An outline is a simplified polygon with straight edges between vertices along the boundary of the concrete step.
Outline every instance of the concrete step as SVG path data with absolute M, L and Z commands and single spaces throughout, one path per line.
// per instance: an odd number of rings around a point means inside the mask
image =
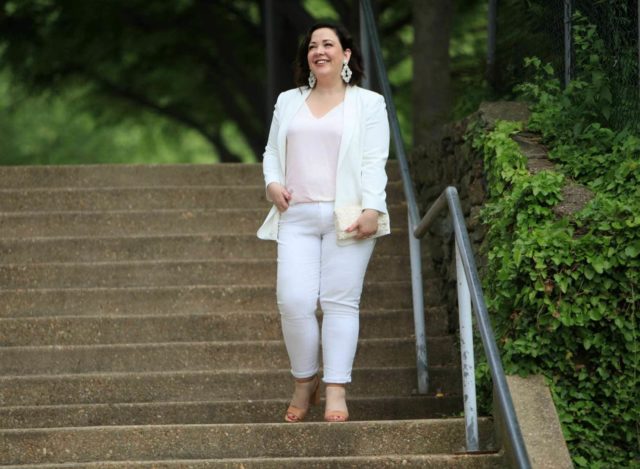
M 140 261 L 161 260 L 183 260 L 276 258 L 276 243 L 270 243 L 259 239 L 253 234 L 240 235 L 228 234 L 192 235 L 151 235 L 116 237 L 73 237 L 0 239 L 0 264 L 16 264 L 50 262 L 64 262 L 68 263 Z M 408 255 L 407 231 L 396 230 L 393 234 L 380 238 L 375 245 L 374 256 L 385 255 Z
M 275 370 L 195 371 L 187 372 L 100 373 L 86 374 L 19 376 L 0 376 L 0 406 L 24 406 L 111 403 L 156 402 L 178 401 L 183 402 L 207 402 L 213 400 L 244 400 L 289 398 L 293 388 L 289 369 Z M 411 396 L 416 388 L 416 367 L 396 368 L 357 368 L 353 370 L 353 383 L 349 385 L 349 397 L 372 397 Z M 461 386 L 460 368 L 452 367 L 429 367 L 430 383 L 432 394 L 439 390 L 446 395 L 459 395 Z
M 256 310 L 277 311 L 274 283 L 256 285 L 230 286 L 140 287 L 112 288 L 25 289 L 0 289 L 0 318 L 35 317 L 49 316 L 144 315 L 201 314 L 223 311 Z M 361 309 L 412 309 L 411 282 L 365 282 L 361 303 Z M 433 280 L 425 291 L 425 306 L 439 306 L 440 299 L 438 295 L 439 281 Z
M 45 211 L 0 213 L 0 238 L 33 238 L 70 236 L 75 237 L 135 236 L 148 235 L 173 235 L 196 234 L 205 235 L 218 234 L 255 236 L 257 231 L 268 212 L 268 206 L 261 208 L 224 209 L 220 208 L 208 210 L 201 209 L 183 210 L 126 210 L 97 212 L 93 211 Z M 407 214 L 405 204 L 389 205 L 392 230 L 405 230 L 407 225 Z
M 171 460 L 158 461 L 94 462 L 8 466 L 6 468 L 35 469 L 73 469 L 77 468 L 96 469 L 185 469 L 296 469 L 303 467 L 309 469 L 361 469 L 390 468 L 401 467 L 407 469 L 503 469 L 507 467 L 502 453 L 490 452 L 470 454 L 453 454 L 399 455 L 389 454 L 373 456 L 332 456 L 297 458 L 243 458 Z
M 263 282 L 272 279 L 275 283 L 277 263 L 275 258 L 268 259 L 228 259 L 204 261 L 155 261 L 76 263 L 61 263 L 0 265 L 0 289 L 54 288 L 133 287 L 156 286 L 223 285 L 249 285 Z M 369 264 L 366 276 L 367 281 L 400 281 L 410 279 L 409 266 L 410 262 L 408 256 L 376 256 Z
M 207 424 L 224 423 L 280 423 L 290 400 L 282 397 L 281 399 L 270 399 L 197 402 L 168 402 L 117 404 L 89 404 L 79 405 L 0 407 L 0 428 L 37 428 L 127 425 Z M 457 394 L 439 397 L 429 396 L 380 397 L 375 398 L 361 397 L 349 397 L 348 403 L 350 414 L 350 420 L 360 421 L 367 420 L 397 420 L 448 417 L 460 412 L 462 408 L 462 397 Z M 304 421 L 323 421 L 324 402 L 317 406 L 313 406 Z
M 257 164 L 165 165 L 104 165 L 27 166 L 0 166 L 0 188 L 16 188 L 113 187 L 164 186 L 171 185 L 182 186 L 199 185 L 246 184 L 257 185 L 263 182 L 261 166 Z
M 503 467 L 501 454 L 451 455 L 464 449 L 464 421 L 433 419 L 461 412 L 461 377 L 454 337 L 448 335 L 447 310 L 437 305 L 441 279 L 426 280 L 426 313 L 429 335 L 430 395 L 417 396 L 405 208 L 397 165 L 390 164 L 388 194 L 394 235 L 379 240 L 368 274 L 362 301 L 361 335 L 348 397 L 352 421 L 345 424 L 322 423 L 323 405 L 313 408 L 305 423 L 293 426 L 281 423 L 293 386 L 275 302 L 275 243 L 258 241 L 254 235 L 271 205 L 265 199 L 260 165 L 86 166 L 0 168 L 0 465 L 31 467 L 344 467 Z M 480 419 L 483 450 L 493 451 L 492 422 Z
M 164 165 L 104 165 L 25 166 L 0 166 L 0 188 L 60 188 L 77 187 L 81 188 L 106 187 L 176 186 L 227 185 L 258 185 L 263 184 L 262 168 L 261 164 Z M 390 181 L 400 180 L 399 169 L 396 161 L 389 161 L 386 170 Z
M 74 316 L 31 318 L 0 318 L 0 347 L 38 345 L 90 345 L 107 344 L 231 340 L 279 340 L 282 336 L 279 313 L 272 311 L 238 311 L 207 314 L 180 314 L 156 316 Z M 408 337 L 413 335 L 413 310 L 368 310 L 360 311 L 360 338 Z M 444 308 L 429 308 L 425 313 L 428 336 L 444 335 L 448 333 L 447 318 Z
M 459 419 L 423 420 L 348 422 L 337 424 L 317 423 L 283 424 L 168 425 L 1 430 L 0 438 L 5 444 L 0 447 L 0 464 L 117 461 L 161 459 L 307 457 L 344 456 L 371 456 L 388 454 L 390 448 L 397 455 L 438 454 L 458 452 L 464 447 L 464 421 Z M 494 448 L 492 422 L 483 417 L 479 422 L 481 448 L 485 450 Z
M 122 187 L 80 188 L 28 188 L 0 189 L 0 212 L 59 211 L 100 211 L 119 210 L 208 209 L 231 208 L 270 208 L 271 204 L 266 199 L 264 187 L 260 185 L 243 185 L 213 186 L 200 186 Z M 386 189 L 388 204 L 398 204 L 405 200 L 401 182 L 390 182 Z
M 237 341 L 102 345 L 56 346 L 0 347 L 0 374 L 17 376 L 54 374 L 117 372 L 193 371 L 210 370 L 233 370 L 250 369 L 273 370 L 290 366 L 284 343 L 280 340 L 265 341 Z M 354 365 L 359 367 L 376 366 L 380 367 L 407 366 L 415 362 L 415 339 L 382 338 L 378 339 L 363 339 L 359 341 Z M 455 362 L 457 353 L 453 336 L 431 337 L 427 346 L 430 365 L 438 366 L 448 365 Z

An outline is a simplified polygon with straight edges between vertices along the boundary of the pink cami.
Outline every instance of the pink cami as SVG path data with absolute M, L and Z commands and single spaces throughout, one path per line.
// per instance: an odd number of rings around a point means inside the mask
M 286 163 L 286 188 L 293 193 L 291 203 L 319 202 L 331 201 L 335 199 L 337 164 L 343 126 L 343 103 L 341 103 L 319 118 L 314 117 L 305 101 L 289 126 L 287 134 Z

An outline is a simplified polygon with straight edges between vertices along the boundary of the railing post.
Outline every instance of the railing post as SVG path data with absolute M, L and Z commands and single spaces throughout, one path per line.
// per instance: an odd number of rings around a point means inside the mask
M 409 215 L 408 223 L 411 270 L 412 289 L 414 320 L 416 347 L 416 360 L 418 387 L 418 394 L 427 394 L 429 387 L 428 366 L 424 312 L 424 304 L 422 278 L 421 251 L 421 241 L 413 235 L 413 226 Z
M 361 86 L 366 89 L 371 89 L 371 57 L 369 41 L 366 25 L 365 15 L 363 3 L 361 0 L 359 4 L 360 32 L 360 48 L 363 59 L 364 71 L 364 78 Z
M 507 383 L 499 352 L 482 291 L 481 283 L 478 274 L 458 194 L 455 187 L 448 187 L 445 192 L 454 229 L 455 239 L 459 246 L 463 255 L 462 261 L 467 281 L 469 285 L 475 316 L 487 359 L 494 385 L 496 389 L 498 402 L 504 415 L 504 424 L 513 448 L 513 452 L 519 468 L 527 469 L 531 467 L 528 456 Z
M 497 13 L 497 0 L 489 0 L 488 15 L 488 25 L 487 48 L 487 59 L 485 75 L 488 82 L 492 89 L 496 89 L 496 47 Z
M 414 237 L 413 231 L 419 222 L 419 211 L 406 157 L 395 106 L 391 93 L 391 87 L 387 76 L 372 8 L 370 0 L 360 0 L 360 11 L 368 32 L 369 48 L 375 59 L 375 68 L 386 103 L 390 122 L 390 128 L 403 182 L 403 186 L 407 204 L 411 269 L 414 322 L 416 339 L 416 347 L 418 386 L 418 393 L 427 394 L 429 387 L 427 353 L 424 319 L 424 306 L 422 276 L 420 240 Z
M 474 357 L 472 316 L 470 292 L 457 241 L 455 245 L 458 302 L 459 314 L 460 342 L 462 369 L 466 442 L 466 449 L 470 452 L 479 451 L 478 425 L 476 397 L 475 368 Z

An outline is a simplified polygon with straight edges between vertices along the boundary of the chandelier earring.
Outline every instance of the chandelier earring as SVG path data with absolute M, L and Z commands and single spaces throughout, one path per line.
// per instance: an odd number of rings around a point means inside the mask
M 312 71 L 310 71 L 308 79 L 308 83 L 310 88 L 314 88 L 317 81 L 316 77 Z
M 344 58 L 341 72 L 341 76 L 344 82 L 348 84 L 350 82 L 352 75 L 352 71 L 349 67 L 348 65 L 348 61 Z

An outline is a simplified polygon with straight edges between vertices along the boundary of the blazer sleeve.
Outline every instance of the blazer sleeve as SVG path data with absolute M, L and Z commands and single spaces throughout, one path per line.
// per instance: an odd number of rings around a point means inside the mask
M 281 179 L 281 171 L 279 159 L 279 154 L 278 139 L 280 115 L 282 107 L 282 94 L 280 94 L 278 98 L 275 106 L 267 143 L 263 155 L 263 171 L 265 183 L 265 188 L 272 182 L 284 183 Z
M 386 106 L 383 96 L 376 94 L 374 99 L 369 100 L 370 104 L 365 107 L 365 113 L 363 117 L 365 121 L 365 129 L 363 137 L 362 176 L 362 209 L 374 209 L 382 213 L 387 213 L 385 188 L 387 184 L 387 178 L 385 167 L 388 158 L 390 134 Z

